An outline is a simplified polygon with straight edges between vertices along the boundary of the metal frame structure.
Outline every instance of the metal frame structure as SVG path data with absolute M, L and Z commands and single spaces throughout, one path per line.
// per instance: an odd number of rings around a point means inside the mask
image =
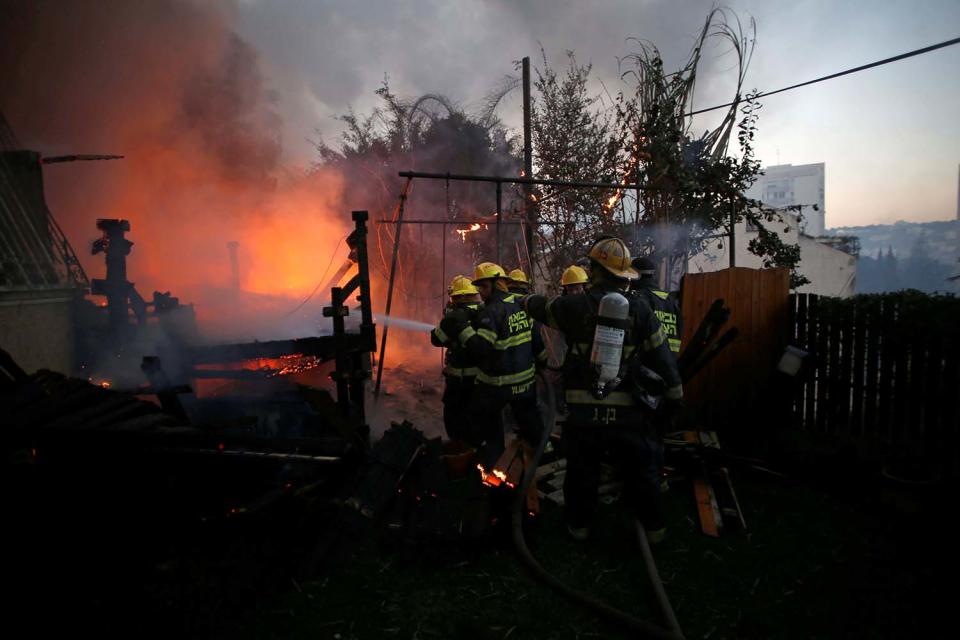
M 399 199 L 398 214 L 395 220 L 378 220 L 379 224 L 395 224 L 394 242 L 385 309 L 386 316 L 390 314 L 400 243 L 404 212 L 408 191 L 413 179 L 445 180 L 448 184 L 453 181 L 494 183 L 495 187 L 496 213 L 496 243 L 498 264 L 502 259 L 501 227 L 505 224 L 527 225 L 525 236 L 528 254 L 532 253 L 532 226 L 559 226 L 575 222 L 541 222 L 531 213 L 526 220 L 506 221 L 502 220 L 502 184 L 520 184 L 526 187 L 526 197 L 529 198 L 529 188 L 535 185 L 555 186 L 577 188 L 594 188 L 614 190 L 660 190 L 656 188 L 637 184 L 625 184 L 583 181 L 571 181 L 522 177 L 475 175 L 410 171 L 401 171 L 398 175 L 407 180 Z M 388 329 L 385 325 L 382 332 L 374 392 L 375 397 L 379 397 Z M 409 224 L 440 224 L 444 226 L 458 222 L 445 219 L 437 221 L 415 220 L 405 222 Z M 446 234 L 443 232 L 443 252 L 442 267 L 445 272 L 446 242 Z
M 73 249 L 51 214 L 44 200 L 40 153 L 27 150 L 4 150 L 0 147 L 0 290 L 15 290 L 86 289 L 90 285 Z
M 370 375 L 368 355 L 376 351 L 376 328 L 372 314 L 367 241 L 368 211 L 355 211 L 351 214 L 356 227 L 347 239 L 348 245 L 356 254 L 357 273 L 344 286 L 331 288 L 331 304 L 323 309 L 323 316 L 332 318 L 333 334 L 299 339 L 196 347 L 189 350 L 187 359 L 194 364 L 216 364 L 254 358 L 276 358 L 284 355 L 299 354 L 316 357 L 323 362 L 334 360 L 336 368 L 330 377 L 336 382 L 338 407 L 343 415 L 355 426 L 365 430 L 366 426 L 364 399 L 364 384 Z M 361 321 L 358 332 L 347 332 L 344 320 L 349 314 L 348 302 L 355 293 L 360 304 Z M 196 377 L 229 378 L 246 372 L 228 371 L 195 370 Z

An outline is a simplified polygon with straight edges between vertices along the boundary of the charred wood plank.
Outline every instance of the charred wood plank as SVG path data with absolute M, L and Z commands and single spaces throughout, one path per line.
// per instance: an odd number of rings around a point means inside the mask
M 360 478 L 351 496 L 345 501 L 346 505 L 368 518 L 374 518 L 389 501 L 393 499 L 398 486 L 410 467 L 425 448 L 427 441 L 421 432 L 413 428 L 411 423 L 405 421 L 401 423 L 394 423 L 370 452 L 370 461 Z
M 86 383 L 80 383 L 71 391 L 63 395 L 48 398 L 41 402 L 29 405 L 10 416 L 10 425 L 26 429 L 42 425 L 67 413 L 89 405 L 103 397 L 105 390 Z
M 88 430 L 115 429 L 121 428 L 125 420 L 148 413 L 159 413 L 159 411 L 154 405 L 143 402 L 130 402 L 104 414 L 98 416 L 88 421 L 84 426 Z
M 299 354 L 316 357 L 322 361 L 332 360 L 335 355 L 335 344 L 333 335 L 294 339 L 197 347 L 190 349 L 186 355 L 187 360 L 196 364 L 224 363 L 257 358 L 278 358 L 286 355 Z M 369 340 L 359 334 L 347 333 L 344 337 L 344 345 L 348 351 L 368 351 Z
M 114 394 L 110 394 L 97 399 L 95 403 L 61 416 L 42 425 L 41 428 L 48 429 L 81 428 L 87 426 L 88 422 L 93 419 L 113 411 L 121 407 L 140 402 L 129 397 Z

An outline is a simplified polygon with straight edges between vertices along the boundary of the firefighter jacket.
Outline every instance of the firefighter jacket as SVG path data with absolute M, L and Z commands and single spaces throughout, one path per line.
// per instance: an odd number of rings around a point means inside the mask
M 495 289 L 472 324 L 463 326 L 457 334 L 457 339 L 473 357 L 478 366 L 477 383 L 499 388 L 511 395 L 523 395 L 533 389 L 537 361 L 546 364 L 547 354 L 540 331 L 534 331 L 533 322 L 516 301 L 517 295 Z
M 631 292 L 637 295 L 642 296 L 659 320 L 663 329 L 670 350 L 675 356 L 679 355 L 681 347 L 682 327 L 682 317 L 678 300 L 673 294 L 659 290 L 647 283 L 641 283 Z
M 478 372 L 475 360 L 463 345 L 456 340 L 456 334 L 451 338 L 449 332 L 453 332 L 465 324 L 472 324 L 482 306 L 478 303 L 462 303 L 448 305 L 444 318 L 431 332 L 431 343 L 437 347 L 443 347 L 447 349 L 444 358 L 443 375 L 448 378 L 459 379 L 474 379 Z
M 621 383 L 601 399 L 596 398 L 590 391 L 593 375 L 590 359 L 596 324 L 596 316 L 600 301 L 611 289 L 594 285 L 583 293 L 563 296 L 548 300 L 543 296 L 530 296 L 526 301 L 526 308 L 530 316 L 564 333 L 571 346 L 565 359 L 563 371 L 565 398 L 570 414 L 570 422 L 586 422 L 596 424 L 634 424 L 642 415 L 633 391 L 638 381 L 633 373 L 642 364 L 663 378 L 665 388 L 663 394 L 667 400 L 680 400 L 682 396 L 682 385 L 675 358 L 670 352 L 665 334 L 657 317 L 642 297 L 629 295 L 629 322 L 625 333 L 621 369 L 624 373 Z

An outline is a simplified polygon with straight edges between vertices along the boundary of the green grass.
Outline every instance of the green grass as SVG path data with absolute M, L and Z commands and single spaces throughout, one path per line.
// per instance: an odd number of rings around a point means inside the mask
M 689 485 L 677 483 L 667 495 L 668 539 L 654 549 L 659 571 L 687 638 L 780 637 L 884 637 L 914 634 L 926 621 L 919 615 L 928 597 L 922 586 L 933 579 L 935 559 L 917 538 L 912 544 L 889 513 L 854 506 L 808 488 L 734 479 L 749 528 L 747 532 L 728 531 L 718 540 L 700 534 Z M 364 639 L 369 638 L 619 638 L 625 635 L 531 579 L 506 542 L 472 550 L 423 545 L 367 549 L 316 581 L 296 585 L 228 632 L 231 637 Z M 566 581 L 640 617 L 657 621 L 652 592 L 622 504 L 602 505 L 592 540 L 576 544 L 565 535 L 559 509 L 547 503 L 530 538 L 530 547 L 546 569 Z

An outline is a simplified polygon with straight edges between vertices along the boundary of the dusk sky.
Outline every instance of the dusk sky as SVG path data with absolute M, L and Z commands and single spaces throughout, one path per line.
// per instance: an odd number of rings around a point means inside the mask
M 427 1 L 340 2 L 243 0 L 236 14 L 238 31 L 260 51 L 268 83 L 278 92 L 285 152 L 292 163 L 307 159 L 312 150 L 306 140 L 317 127 L 329 142 L 335 141 L 339 127 L 334 118 L 349 106 L 364 113 L 376 102 L 373 92 L 387 74 L 394 91 L 405 97 L 430 92 L 445 94 L 469 108 L 506 74 L 514 72 L 512 62 L 528 54 L 537 65 L 541 44 L 553 65 L 564 65 L 564 51 L 573 50 L 581 62 L 593 62 L 595 78 L 612 94 L 619 89 L 617 58 L 631 52 L 630 37 L 649 40 L 663 52 L 668 68 L 682 64 L 712 3 L 694 0 L 473 2 Z M 960 147 L 960 45 L 765 99 L 759 123 L 758 156 L 764 164 L 826 162 L 827 227 L 953 218 L 956 212 Z M 746 23 L 753 16 L 757 27 L 757 43 L 746 88 L 772 90 L 956 37 L 960 32 L 960 2 L 952 0 L 901 2 L 798 0 L 732 0 L 726 4 Z M 706 53 L 699 77 L 696 105 L 704 108 L 730 99 L 735 68 L 720 46 Z M 520 125 L 520 96 L 505 103 L 500 115 L 509 125 Z M 694 132 L 713 125 L 715 116 L 703 115 L 694 122 Z

